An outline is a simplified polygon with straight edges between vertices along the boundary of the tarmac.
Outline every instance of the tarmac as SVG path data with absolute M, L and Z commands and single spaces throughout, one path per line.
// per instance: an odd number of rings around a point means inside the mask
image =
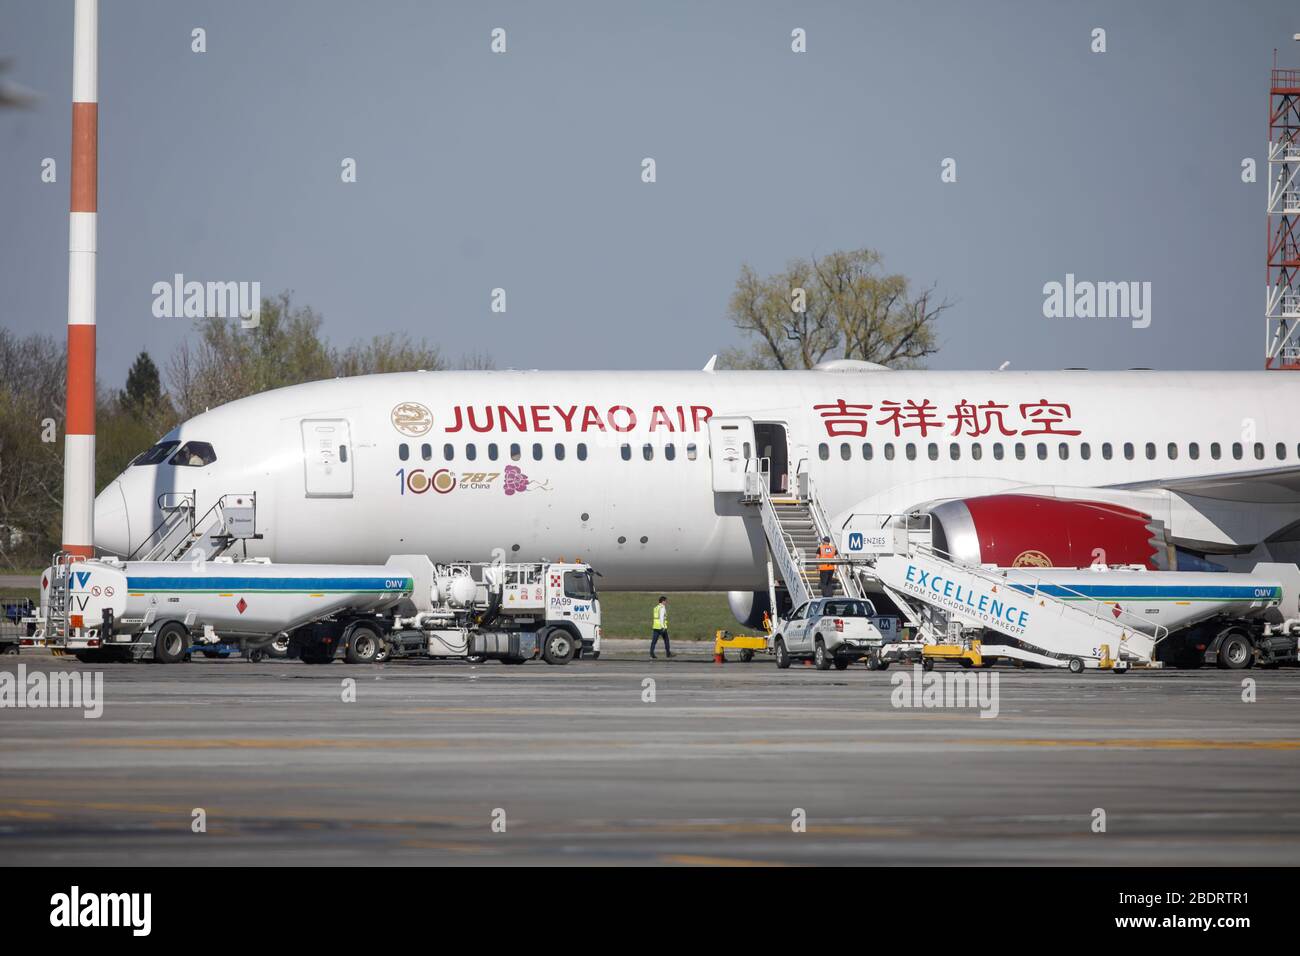
M 196 659 L 188 664 L 85 665 L 42 652 L 0 657 L 0 673 L 101 672 L 103 716 L 88 720 L 79 709 L 0 708 L 0 863 L 9 865 L 370 864 L 417 865 L 740 865 L 869 864 L 1295 865 L 1300 858 L 1300 669 L 1065 673 L 1045 670 L 935 671 L 982 679 L 985 707 L 932 706 L 910 687 L 915 671 L 777 669 L 769 658 L 715 665 L 705 645 L 679 645 L 677 659 L 648 661 L 644 642 L 609 641 L 601 659 L 562 665 L 404 661 L 362 666 Z

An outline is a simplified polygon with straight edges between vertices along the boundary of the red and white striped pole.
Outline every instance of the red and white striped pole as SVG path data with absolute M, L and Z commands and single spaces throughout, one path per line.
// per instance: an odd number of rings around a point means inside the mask
M 66 414 L 65 427 L 62 548 L 69 554 L 93 557 L 95 478 L 95 411 L 97 204 L 97 0 L 75 0 L 70 209 Z

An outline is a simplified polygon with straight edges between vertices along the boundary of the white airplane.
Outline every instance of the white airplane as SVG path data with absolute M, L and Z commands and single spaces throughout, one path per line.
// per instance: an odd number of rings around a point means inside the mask
M 256 494 L 259 540 L 245 542 L 247 554 L 284 562 L 382 563 L 391 554 L 420 552 L 436 560 L 582 559 L 601 571 L 604 590 L 730 590 L 737 616 L 752 622 L 766 604 L 766 551 L 759 515 L 733 492 L 734 470 L 752 458 L 768 461 L 772 491 L 782 491 L 806 468 L 835 526 L 852 513 L 931 512 L 938 544 L 960 559 L 1010 566 L 1083 567 L 1097 562 L 1171 569 L 1249 569 L 1258 561 L 1300 561 L 1300 378 L 1276 372 L 970 372 L 896 371 L 843 359 L 808 371 L 587 372 L 451 371 L 384 374 L 303 384 L 248 397 L 201 414 L 173 429 L 104 489 L 95 504 L 95 542 L 100 551 L 129 557 L 160 523 L 162 496 L 193 491 L 200 513 L 223 494 Z

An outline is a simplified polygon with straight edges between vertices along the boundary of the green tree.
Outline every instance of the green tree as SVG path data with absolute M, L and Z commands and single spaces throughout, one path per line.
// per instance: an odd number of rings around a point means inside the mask
M 732 323 L 751 341 L 744 347 L 723 352 L 722 365 L 735 368 L 807 369 L 832 358 L 856 359 L 895 367 L 915 367 L 925 357 L 937 351 L 936 320 L 951 304 L 935 300 L 933 287 L 916 293 L 905 275 L 883 273 L 880 254 L 870 249 L 834 252 L 822 258 L 792 259 L 782 271 L 763 278 L 747 265 L 743 265 L 727 310 Z
M 124 389 L 118 396 L 119 403 L 126 409 L 141 416 L 152 415 L 162 403 L 162 390 L 159 370 L 147 351 L 141 351 L 128 372 Z

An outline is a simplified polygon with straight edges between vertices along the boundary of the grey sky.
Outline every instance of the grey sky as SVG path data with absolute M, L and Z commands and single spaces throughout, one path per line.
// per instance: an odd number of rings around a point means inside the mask
M 503 368 L 692 368 L 737 339 L 724 313 L 741 262 L 772 272 L 790 257 L 871 245 L 896 269 L 958 301 L 944 319 L 934 368 L 1030 367 L 1260 368 L 1263 355 L 1266 106 L 1273 47 L 1283 65 L 1300 66 L 1300 9 L 1292 2 L 1115 2 L 633 3 L 159 2 L 102 0 L 100 33 L 99 344 L 101 381 L 118 385 L 139 348 L 164 359 L 189 326 L 151 316 L 151 285 L 180 271 L 190 280 L 257 280 L 319 310 L 335 342 L 401 329 L 440 344 L 451 357 L 484 350 Z M 72 2 L 0 0 L 0 54 L 18 58 L 8 77 L 44 95 L 35 111 L 0 111 L 0 326 L 65 334 Z M 1123 321 L 1044 319 L 1042 285 L 1070 272 L 1082 279 L 1151 281 L 1153 325 L 1136 331 Z M 510 52 L 491 54 L 489 32 L 506 28 Z M 508 313 L 489 312 L 490 289 L 507 289 Z M 39 181 L 44 156 L 58 160 L 58 185 Z M 1244 156 L 1262 164 L 1255 185 L 1239 180 Z M 1106 28 L 1108 53 L 1089 52 L 1091 28 Z M 190 52 L 190 30 L 207 29 L 208 53 Z M 357 159 L 358 183 L 340 182 L 342 158 Z M 940 161 L 956 158 L 958 182 L 940 183 Z M 641 183 L 640 161 L 657 160 L 658 183 Z M 808 53 L 789 51 L 794 27 L 807 30 Z

